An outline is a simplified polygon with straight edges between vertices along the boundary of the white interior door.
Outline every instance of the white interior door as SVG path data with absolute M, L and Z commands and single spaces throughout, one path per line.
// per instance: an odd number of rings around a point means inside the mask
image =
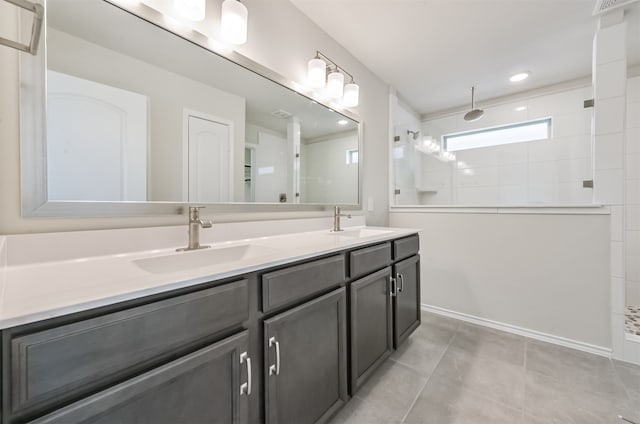
M 47 118 L 47 174 L 48 200 L 146 201 L 147 151 L 147 96 L 53 71 L 47 71 L 48 93 Z
M 230 125 L 189 114 L 187 118 L 188 132 L 188 202 L 229 202 L 231 199 L 230 195 L 232 164 Z

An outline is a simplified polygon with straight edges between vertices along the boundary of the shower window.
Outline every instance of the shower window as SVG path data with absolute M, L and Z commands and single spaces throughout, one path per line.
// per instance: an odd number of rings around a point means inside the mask
M 551 138 L 551 130 L 552 118 L 539 119 L 541 120 L 528 121 L 488 128 L 445 135 L 442 137 L 444 150 L 450 152 L 478 148 L 524 142 L 545 140 Z

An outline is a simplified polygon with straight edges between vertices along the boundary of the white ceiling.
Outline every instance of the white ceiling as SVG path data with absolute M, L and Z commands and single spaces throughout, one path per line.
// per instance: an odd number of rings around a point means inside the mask
M 291 0 L 293 4 L 349 51 L 368 68 L 398 91 L 399 96 L 419 114 L 426 114 L 470 104 L 470 87 L 476 84 L 476 98 L 480 104 L 485 100 L 588 76 L 591 72 L 592 41 L 597 27 L 597 18 L 592 16 L 595 0 Z M 629 64 L 640 64 L 640 35 L 636 29 L 640 26 L 640 8 L 636 8 L 626 17 L 629 24 Z M 531 71 L 531 78 L 519 84 L 509 82 L 508 77 L 523 70 Z M 331 57 L 331 51 L 324 53 Z

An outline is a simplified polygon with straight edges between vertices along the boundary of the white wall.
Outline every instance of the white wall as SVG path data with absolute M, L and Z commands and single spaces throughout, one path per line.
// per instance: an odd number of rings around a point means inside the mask
M 347 163 L 346 158 L 347 151 L 358 148 L 358 142 L 357 133 L 342 134 L 301 144 L 301 160 L 300 164 L 301 182 L 301 202 L 306 203 L 321 203 L 352 204 L 357 201 L 358 189 L 358 163 Z
M 611 348 L 609 265 L 609 215 L 474 213 L 414 213 L 392 212 L 389 219 L 392 226 L 421 229 L 421 259 L 422 303 L 440 308 L 587 344 L 607 348 Z
M 587 204 L 592 202 L 592 190 L 582 186 L 582 181 L 593 179 L 591 144 L 591 133 L 592 109 L 583 109 L 583 101 L 592 98 L 592 90 L 589 86 L 542 95 L 532 96 L 483 108 L 486 114 L 476 122 L 466 122 L 463 118 L 465 112 L 424 120 L 422 125 L 423 135 L 433 137 L 434 141 L 440 143 L 442 135 L 549 117 L 552 117 L 552 137 L 547 140 L 455 151 L 456 161 L 443 163 L 430 154 L 418 153 L 418 161 L 422 163 L 421 172 L 416 175 L 416 186 L 424 188 L 418 204 L 441 205 L 514 205 Z M 526 109 L 517 111 L 518 106 Z
M 626 151 L 626 194 L 625 198 L 626 208 L 625 239 L 626 287 L 626 304 L 640 306 L 640 76 L 627 79 L 627 88 Z
M 47 41 L 50 48 L 47 65 L 49 69 L 145 95 L 149 98 L 149 136 L 148 199 L 152 201 L 183 201 L 183 109 L 193 110 L 213 117 L 226 119 L 233 123 L 234 191 L 235 201 L 243 200 L 243 175 L 245 108 L 245 99 L 235 95 L 165 70 L 52 28 L 47 29 Z
M 365 206 L 370 198 L 375 209 L 366 212 L 367 224 L 384 225 L 387 221 L 388 202 L 387 161 L 388 116 L 388 86 L 290 3 L 284 0 L 244 0 L 244 4 L 249 8 L 249 42 L 238 49 L 240 53 L 302 85 L 306 82 L 306 68 L 308 60 L 315 55 L 316 50 L 320 50 L 353 74 L 360 87 L 360 105 L 352 110 L 364 121 L 364 147 L 361 153 L 364 160 L 363 199 Z M 55 219 L 22 218 L 20 212 L 19 131 L 19 104 L 18 51 L 0 46 L 0 169 L 0 234 L 108 228 L 119 228 L 141 226 L 176 225 L 184 223 L 184 216 L 162 216 L 127 218 Z M 313 213 L 216 214 L 215 219 L 228 221 L 287 217 L 313 216 Z M 17 20 L 17 8 L 0 1 L 0 25 L 5 33 L 16 32 Z

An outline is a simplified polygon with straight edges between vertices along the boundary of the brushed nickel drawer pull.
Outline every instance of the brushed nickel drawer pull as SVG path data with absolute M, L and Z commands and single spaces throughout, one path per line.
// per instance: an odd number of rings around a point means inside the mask
M 243 352 L 240 356 L 240 363 L 242 364 L 246 361 L 247 373 L 247 382 L 242 384 L 240 388 L 240 394 L 242 395 L 246 394 L 247 395 L 251 395 L 252 387 L 252 375 L 251 360 L 247 353 L 248 352 Z
M 269 375 L 279 375 L 280 373 L 280 348 L 279 343 L 274 336 L 269 339 L 269 347 L 273 347 L 275 344 L 276 359 L 276 363 L 275 365 L 271 365 L 269 371 Z

